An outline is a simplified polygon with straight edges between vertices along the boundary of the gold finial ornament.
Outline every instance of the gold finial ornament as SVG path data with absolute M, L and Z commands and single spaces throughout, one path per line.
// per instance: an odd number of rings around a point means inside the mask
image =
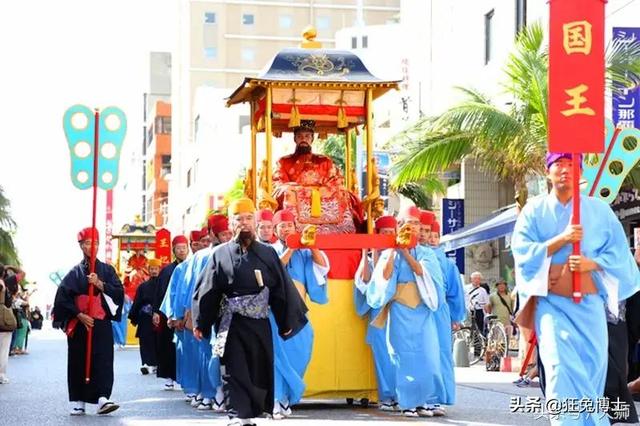
M 313 25 L 309 25 L 303 29 L 302 38 L 303 36 L 304 40 L 300 45 L 300 47 L 308 49 L 318 49 L 322 48 L 322 43 L 314 40 L 317 36 L 317 30 Z

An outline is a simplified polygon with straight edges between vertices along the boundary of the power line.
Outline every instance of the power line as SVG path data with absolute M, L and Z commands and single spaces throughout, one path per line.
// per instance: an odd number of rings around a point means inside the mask
M 614 11 L 607 15 L 607 19 L 608 18 L 612 16 L 621 10 L 625 8 L 636 1 L 637 0 L 629 0 L 628 2 Z

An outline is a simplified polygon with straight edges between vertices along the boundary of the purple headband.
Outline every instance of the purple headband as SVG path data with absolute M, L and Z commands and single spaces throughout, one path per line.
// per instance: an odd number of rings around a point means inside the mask
M 549 169 L 550 168 L 552 164 L 563 158 L 565 158 L 571 160 L 572 158 L 572 154 L 570 153 L 566 153 L 548 152 L 545 157 L 547 169 Z M 581 163 L 582 163 L 582 154 L 579 154 L 579 158 Z

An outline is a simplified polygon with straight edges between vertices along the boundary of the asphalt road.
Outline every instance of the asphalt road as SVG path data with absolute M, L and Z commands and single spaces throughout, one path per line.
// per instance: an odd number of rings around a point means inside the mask
M 95 416 L 95 406 L 88 406 L 88 415 L 84 417 L 69 417 L 66 382 L 66 342 L 62 333 L 57 330 L 45 329 L 32 332 L 29 343 L 29 355 L 10 357 L 9 368 L 10 384 L 0 385 L 0 425 L 78 425 L 82 424 L 109 425 L 226 425 L 228 420 L 225 416 L 210 412 L 198 412 L 184 403 L 182 391 L 163 391 L 163 381 L 151 375 L 143 376 L 139 373 L 139 356 L 137 348 L 127 348 L 115 351 L 115 381 L 112 399 L 122 405 L 119 410 L 107 416 Z M 420 419 L 401 418 L 398 414 L 381 412 L 374 407 L 367 408 L 347 406 L 343 401 L 306 401 L 294 410 L 294 416 L 285 420 L 257 419 L 257 425 L 308 426 L 321 425 L 325 426 L 362 424 L 391 426 L 396 424 L 423 423 L 458 425 L 548 425 L 548 420 L 534 418 L 532 414 L 510 413 L 510 399 L 515 396 L 540 396 L 539 388 L 520 389 L 510 383 L 517 377 L 515 373 L 486 372 L 481 366 L 456 370 L 458 399 L 457 405 L 448 408 L 448 416 L 442 418 Z

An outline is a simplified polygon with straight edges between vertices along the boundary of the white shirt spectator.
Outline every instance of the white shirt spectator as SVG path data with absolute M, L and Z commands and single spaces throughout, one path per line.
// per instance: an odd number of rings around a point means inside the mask
M 478 310 L 484 309 L 484 306 L 490 302 L 489 296 L 486 291 L 481 285 L 477 287 L 472 287 L 468 294 L 468 298 L 469 302 L 468 307 L 469 309 Z

